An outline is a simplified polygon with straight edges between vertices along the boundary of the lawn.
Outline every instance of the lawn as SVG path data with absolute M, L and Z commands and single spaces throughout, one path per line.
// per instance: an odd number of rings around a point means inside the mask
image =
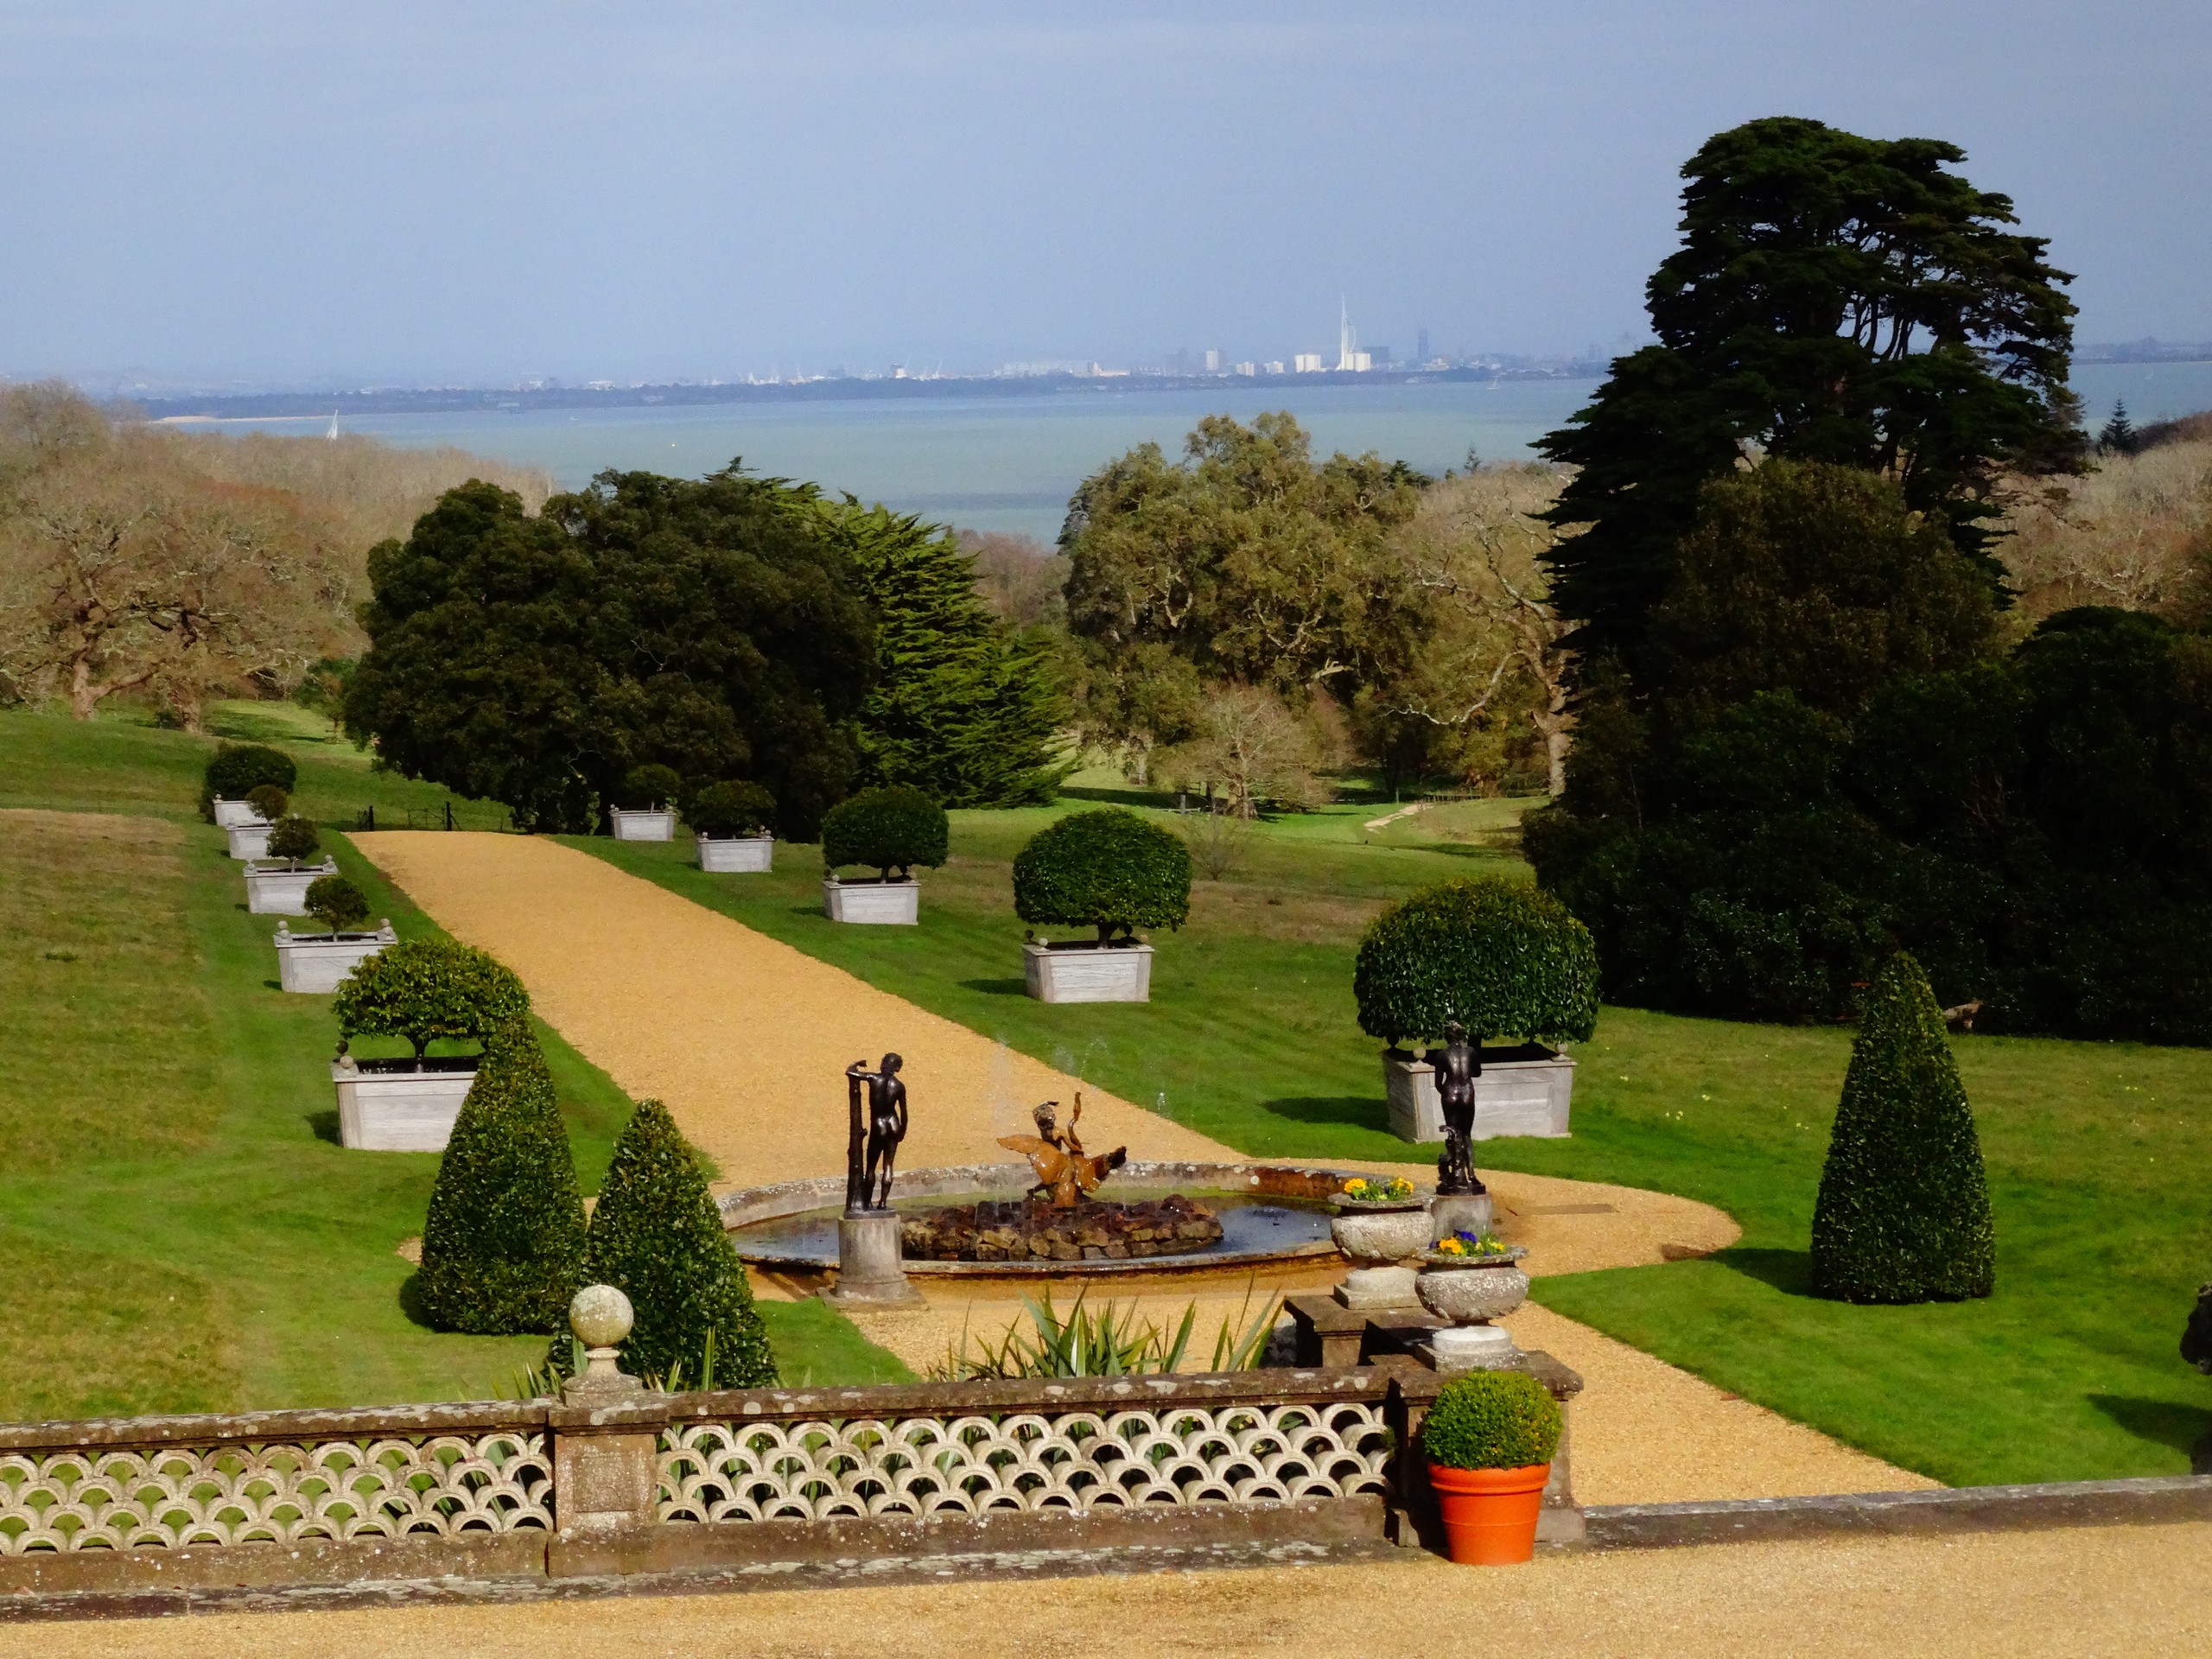
M 1657 1187 L 1719 1205 L 1745 1226 L 1741 1244 L 1707 1261 L 1541 1281 L 1539 1300 L 1878 1455 L 1955 1484 L 2185 1472 L 2189 1445 L 2212 1428 L 2212 1389 L 2175 1351 L 2196 1285 L 2212 1274 L 2212 1234 L 2202 1178 L 2212 1158 L 2212 1052 L 2051 1040 L 1964 1038 L 1955 1044 L 1987 1154 L 1999 1243 L 1999 1293 L 1986 1301 L 1897 1309 L 1846 1307 L 1808 1294 L 1805 1255 L 1812 1204 L 1851 1041 L 1847 1030 L 1751 1026 L 1607 1008 L 1593 1041 L 1580 1046 L 1572 1140 L 1486 1141 L 1478 1154 L 1486 1166 Z M 1198 882 L 1187 928 L 1159 936 L 1150 1005 L 1046 1007 L 1023 995 L 1008 868 L 1012 854 L 1052 811 L 955 813 L 952 861 L 923 877 L 922 926 L 910 930 L 833 926 L 820 916 L 817 849 L 784 844 L 773 876 L 704 876 L 690 868 L 689 846 L 576 839 L 573 844 L 1255 1155 L 1343 1161 L 1408 1156 L 1386 1128 L 1375 1043 L 1357 1031 L 1349 982 L 1358 928 L 1382 903 L 1440 875 L 1526 870 L 1511 854 L 1512 804 L 1471 803 L 1365 830 L 1388 807 L 1339 808 L 1259 828 L 1228 880 Z M 918 1110 L 928 1110 L 928 1079 L 912 1078 Z
M 99 817 L 0 815 L 0 1241 L 13 1275 L 18 1363 L 0 1382 L 0 1418 L 486 1397 L 511 1389 L 514 1369 L 543 1352 L 543 1338 L 442 1336 L 409 1318 L 403 1293 L 412 1269 L 395 1249 L 419 1231 L 438 1161 L 435 1155 L 341 1151 L 327 1063 L 337 1035 L 327 998 L 277 992 L 269 918 L 247 916 L 237 866 L 192 810 L 207 741 L 110 721 L 91 725 L 0 714 L 0 806 L 60 807 Z M 762 1304 L 787 1378 L 869 1382 L 905 1374 L 830 1309 Z M 607 1078 L 540 1025 L 586 1191 L 595 1188 L 629 1103 Z M 302 756 L 301 804 L 345 821 L 372 801 L 402 812 L 421 787 L 372 773 L 350 751 Z M 438 931 L 336 833 L 325 843 L 404 938 Z M 404 1052 L 394 1042 L 361 1045 L 364 1052 Z

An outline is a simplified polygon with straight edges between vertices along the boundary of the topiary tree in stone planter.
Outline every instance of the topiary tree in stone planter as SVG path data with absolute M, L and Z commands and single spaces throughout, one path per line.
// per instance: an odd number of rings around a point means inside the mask
M 645 764 L 632 769 L 626 777 L 616 801 L 608 804 L 607 816 L 613 836 L 619 840 L 663 841 L 673 838 L 677 805 L 685 789 L 681 777 L 673 768 L 659 764 Z
M 336 862 L 321 854 L 319 834 L 315 825 L 304 817 L 289 815 L 278 818 L 264 833 L 264 859 L 248 859 L 244 870 L 250 912 L 257 914 L 308 915 L 307 892 L 316 879 L 336 874 Z M 234 830 L 233 837 L 251 832 Z
M 416 1288 L 423 1310 L 435 1329 L 477 1334 L 543 1333 L 561 1330 L 568 1301 L 584 1281 L 585 1215 L 573 1159 L 551 1077 L 528 1020 L 503 1025 L 486 1038 L 484 1056 L 453 1128 L 428 1208 Z
M 683 808 L 683 818 L 695 834 L 699 868 L 713 873 L 759 873 L 772 868 L 772 839 L 768 828 L 773 822 L 776 806 L 772 795 L 762 785 L 744 779 L 713 784 L 698 791 Z
M 269 857 L 282 860 L 296 869 L 302 861 L 315 857 L 321 851 L 318 830 L 310 820 L 297 815 L 288 815 L 278 817 L 272 824 L 268 842 Z
M 317 878 L 305 891 L 306 913 L 321 921 L 334 937 L 365 921 L 369 913 L 367 899 L 356 885 L 343 875 L 325 875 Z
M 444 1146 L 479 1065 L 476 1057 L 427 1058 L 428 1046 L 437 1039 L 482 1041 L 487 1034 L 529 1016 L 529 996 L 518 977 L 487 954 L 448 939 L 420 939 L 394 944 L 356 966 L 333 1001 L 342 1037 L 332 1074 L 339 1096 L 341 1139 L 346 1147 L 388 1150 L 440 1150 Z M 346 1052 L 353 1038 L 363 1035 L 404 1036 L 414 1050 L 412 1060 L 359 1059 Z
M 1379 915 L 1363 938 L 1356 960 L 1354 989 L 1361 1028 L 1388 1044 L 1383 1058 L 1392 1128 L 1408 1141 L 1434 1141 L 1444 1135 L 1431 1065 L 1409 1052 L 1413 1041 L 1441 1039 L 1453 1021 L 1464 1028 L 1479 1058 L 1474 1138 L 1508 1134 L 1565 1135 L 1567 1130 L 1573 1064 L 1545 1046 L 1592 1036 L 1598 1008 L 1598 963 L 1590 933 L 1555 897 L 1525 882 L 1491 877 L 1449 880 L 1421 890 Z M 1516 1046 L 1484 1052 L 1483 1044 L 1500 1037 Z
M 641 1100 L 617 1140 L 586 1238 L 583 1282 L 614 1285 L 629 1297 L 636 1321 L 621 1350 L 624 1370 L 671 1387 L 728 1389 L 772 1386 L 778 1381 L 775 1363 L 746 1276 L 696 1158 L 660 1101 Z M 550 1357 L 556 1369 L 568 1370 L 569 1344 L 556 1338 Z
M 1047 1001 L 1147 1001 L 1152 947 L 1135 937 L 1137 928 L 1179 928 L 1188 915 L 1192 868 L 1189 849 L 1179 836 L 1123 808 L 1106 808 L 1068 815 L 1041 830 L 1018 853 L 1012 869 L 1015 910 L 1020 919 L 1036 925 L 1094 928 L 1095 940 L 1055 943 L 1032 940 L 1024 945 L 1026 979 L 1030 995 Z
M 272 824 L 287 814 L 289 807 L 289 794 L 286 789 L 273 784 L 262 784 L 247 791 L 245 799 L 246 804 L 258 818 Z
M 918 920 L 918 887 L 910 873 L 914 867 L 940 868 L 949 850 L 949 822 L 943 809 L 924 791 L 908 786 L 895 786 L 865 791 L 830 809 L 822 824 L 825 913 L 836 921 L 912 924 Z M 835 872 L 852 864 L 874 867 L 880 872 L 878 880 L 841 881 Z
M 1811 1233 L 1813 1285 L 1821 1294 L 1852 1302 L 1902 1304 L 1988 1296 L 1994 1284 L 1993 1228 L 1986 1175 L 1973 1116 L 1950 1050 L 1944 1020 L 1923 970 L 1902 950 L 1881 967 L 1866 997 L 1822 1174 Z
M 296 785 L 297 766 L 292 758 L 279 750 L 259 745 L 236 746 L 225 744 L 210 758 L 204 771 L 200 807 L 202 816 L 220 827 L 231 827 L 215 804 L 219 801 L 229 804 L 243 802 L 253 788 L 269 784 L 288 791 Z

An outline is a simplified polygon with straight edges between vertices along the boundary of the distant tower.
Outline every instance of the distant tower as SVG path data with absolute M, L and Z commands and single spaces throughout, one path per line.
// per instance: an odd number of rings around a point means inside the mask
M 1339 357 L 1336 365 L 1337 372 L 1351 372 L 1355 366 L 1356 332 L 1349 321 L 1348 309 L 1344 298 L 1340 296 Z

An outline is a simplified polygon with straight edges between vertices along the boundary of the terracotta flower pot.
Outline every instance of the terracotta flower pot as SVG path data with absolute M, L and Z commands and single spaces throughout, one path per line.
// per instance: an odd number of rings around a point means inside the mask
M 1430 1463 L 1431 1483 L 1438 1498 L 1451 1560 L 1457 1564 L 1499 1565 L 1529 1562 L 1532 1558 L 1543 1491 L 1549 1475 L 1548 1463 L 1508 1469 L 1464 1470 Z

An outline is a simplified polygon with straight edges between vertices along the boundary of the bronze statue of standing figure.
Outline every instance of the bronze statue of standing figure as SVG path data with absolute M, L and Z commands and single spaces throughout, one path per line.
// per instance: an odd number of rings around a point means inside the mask
M 862 1060 L 848 1066 L 849 1122 L 846 1206 L 848 1214 L 888 1211 L 897 1152 L 909 1126 L 906 1086 L 898 1075 L 904 1061 L 895 1052 L 884 1055 L 880 1071 L 869 1071 Z M 861 1089 L 868 1087 L 864 1131 Z
M 1446 1046 L 1427 1051 L 1424 1058 L 1431 1066 L 1444 1121 L 1445 1150 L 1439 1160 L 1438 1196 L 1483 1194 L 1487 1189 L 1475 1174 L 1471 1153 L 1478 1082 L 1481 1072 L 1479 1044 L 1471 1043 L 1463 1027 L 1454 1020 L 1446 1025 Z

